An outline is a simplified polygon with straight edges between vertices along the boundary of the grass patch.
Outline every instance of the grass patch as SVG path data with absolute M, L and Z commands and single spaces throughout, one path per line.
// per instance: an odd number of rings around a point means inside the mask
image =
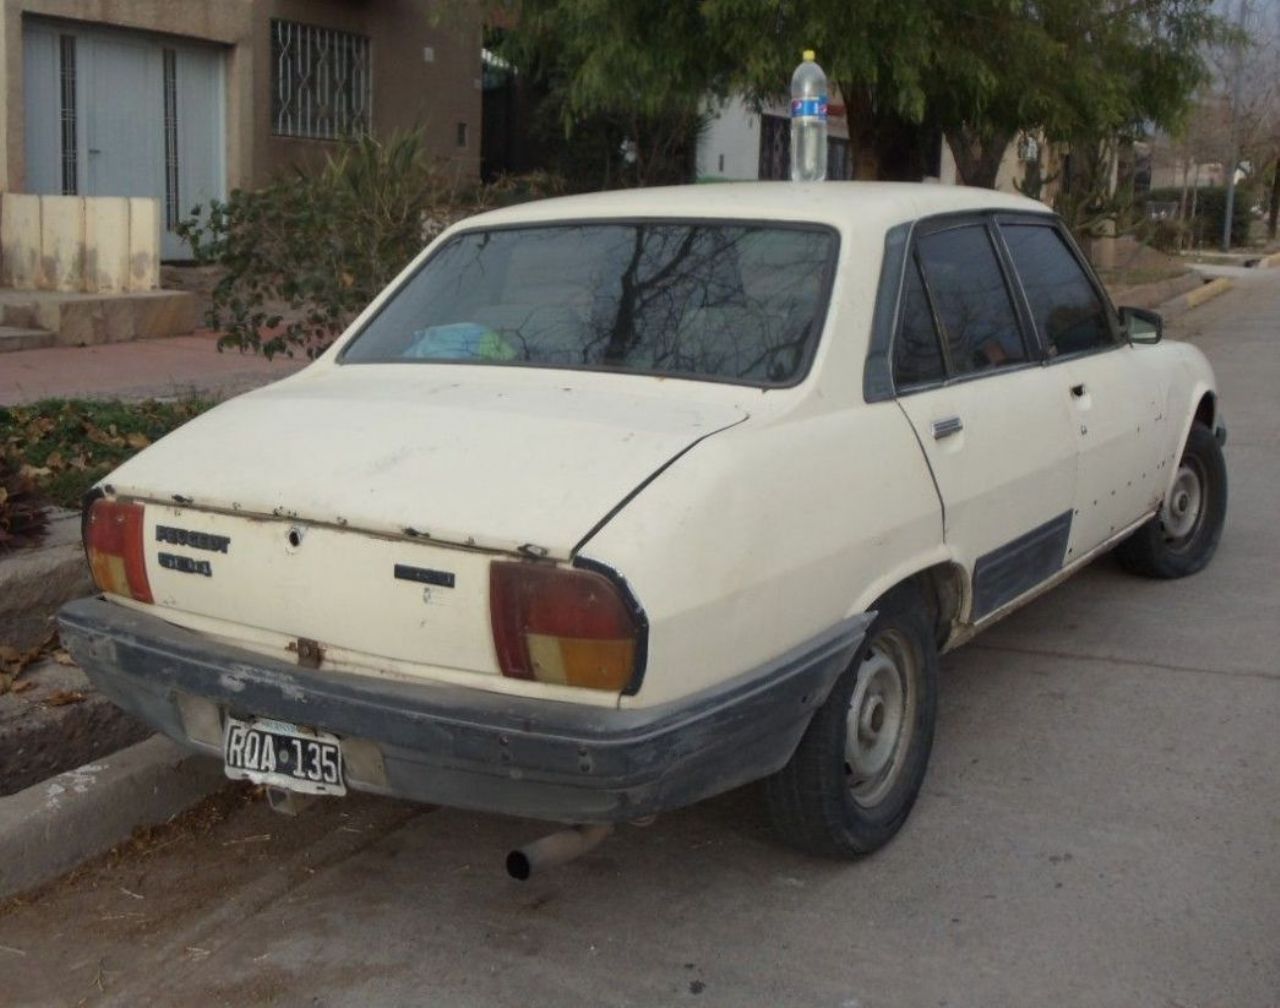
M 126 459 L 215 404 L 213 400 L 196 398 L 172 401 L 144 401 L 51 399 L 24 406 L 0 407 L 0 452 L 17 459 L 51 503 L 77 510 L 84 493 Z

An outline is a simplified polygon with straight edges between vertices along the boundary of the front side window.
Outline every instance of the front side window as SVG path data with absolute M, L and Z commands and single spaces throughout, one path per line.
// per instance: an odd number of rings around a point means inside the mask
M 955 227 L 925 235 L 917 241 L 917 255 L 941 328 L 951 375 L 958 376 L 1020 363 L 1028 359 L 1019 324 L 999 262 L 985 226 L 977 224 Z
M 281 20 L 271 20 L 271 39 L 272 133 L 281 136 L 320 139 L 345 139 L 368 133 L 371 121 L 372 85 L 370 66 L 370 40 L 364 36 L 323 27 Z
M 1039 335 L 1053 356 L 1082 352 L 1113 345 L 1112 331 L 1105 306 L 1080 265 L 1056 229 L 1044 225 L 1001 224 L 1001 230 L 1027 299 Z
M 394 295 L 342 353 L 343 362 L 398 362 L 477 363 L 594 369 L 700 378 L 765 386 L 794 384 L 804 376 L 822 327 L 837 245 L 835 232 L 821 227 L 781 227 L 738 222 L 590 222 L 463 232 L 439 250 Z

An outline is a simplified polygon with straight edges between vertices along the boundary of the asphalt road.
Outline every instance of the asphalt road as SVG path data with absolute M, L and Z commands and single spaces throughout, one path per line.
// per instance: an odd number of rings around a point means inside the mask
M 1129 1008 L 1273 1008 L 1280 1003 L 1280 539 L 1280 274 L 1280 270 L 1241 279 L 1239 289 L 1190 314 L 1176 329 L 1195 338 L 1217 366 L 1231 430 L 1227 459 L 1233 480 L 1227 530 L 1214 565 L 1192 580 L 1163 584 L 1129 578 L 1106 558 L 943 661 L 939 735 L 921 801 L 903 833 L 889 848 L 859 864 L 833 864 L 800 857 L 773 842 L 748 790 L 620 832 L 595 852 L 538 880 L 514 883 L 502 873 L 504 851 L 543 832 L 538 824 L 362 798 L 330 803 L 290 821 L 234 793 L 0 914 L 0 1003 L 7 1005 L 561 1005 L 896 1006 L 1108 1005 Z

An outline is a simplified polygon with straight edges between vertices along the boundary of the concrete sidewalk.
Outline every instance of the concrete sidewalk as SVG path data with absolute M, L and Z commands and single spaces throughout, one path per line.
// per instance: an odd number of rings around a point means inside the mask
M 299 370 L 308 362 L 303 358 L 267 360 L 263 357 L 230 350 L 218 353 L 215 333 L 206 331 L 188 336 L 81 347 L 57 347 L 0 354 L 0 405 L 16 405 L 51 397 L 125 398 L 129 399 L 168 398 L 196 393 L 223 399 L 268 383 Z

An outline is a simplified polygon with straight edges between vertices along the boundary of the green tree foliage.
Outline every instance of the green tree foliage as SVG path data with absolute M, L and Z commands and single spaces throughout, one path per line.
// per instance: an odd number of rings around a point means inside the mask
M 624 4 L 601 0 L 509 0 L 516 13 L 505 51 L 521 66 L 553 78 L 567 130 L 591 114 L 666 116 L 676 123 L 693 124 L 706 96 L 742 91 L 759 100 L 782 96 L 802 49 L 811 47 L 846 101 L 860 176 L 919 179 L 933 162 L 939 130 L 951 140 L 964 181 L 991 186 L 1004 149 L 1019 131 L 1041 130 L 1049 139 L 1086 144 L 1140 124 L 1176 125 L 1203 70 L 1200 45 L 1218 29 L 1210 0 L 860 0 L 812 0 L 801 5 L 790 0 L 637 0 Z
M 705 45 L 711 30 L 699 3 L 686 0 L 511 0 L 505 5 L 515 11 L 515 28 L 498 33 L 493 41 L 501 54 L 520 69 L 525 83 L 539 91 L 543 147 L 550 151 L 556 169 L 582 188 L 686 182 L 691 173 L 696 137 L 703 124 L 706 95 L 724 92 L 728 78 L 728 57 L 725 48 Z

